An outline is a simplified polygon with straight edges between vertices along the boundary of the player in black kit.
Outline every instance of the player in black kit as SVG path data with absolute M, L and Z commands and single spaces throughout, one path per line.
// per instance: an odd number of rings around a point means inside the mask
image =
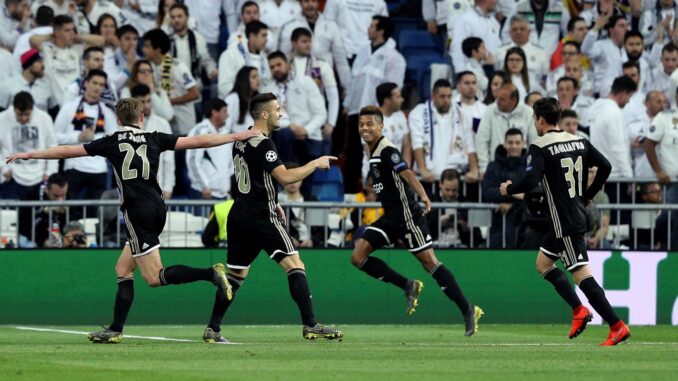
M 229 299 L 233 296 L 227 279 L 224 265 L 220 263 L 204 269 L 180 265 L 162 267 L 159 249 L 159 236 L 164 227 L 166 219 L 166 209 L 157 180 L 159 157 L 162 151 L 212 147 L 255 136 L 258 131 L 245 131 L 237 134 L 184 137 L 156 132 L 146 133 L 139 127 L 144 125 L 143 104 L 135 98 L 125 98 L 118 103 L 115 110 L 120 128 L 115 133 L 82 145 L 52 147 L 44 150 L 16 154 L 7 158 L 7 163 L 22 159 L 57 159 L 99 155 L 106 157 L 113 167 L 121 203 L 120 209 L 124 217 L 128 240 L 115 266 L 118 285 L 114 309 L 113 323 L 103 331 L 90 333 L 88 337 L 92 342 L 105 343 L 119 343 L 122 338 L 123 327 L 134 297 L 133 277 L 135 268 L 139 267 L 143 277 L 151 287 L 207 281 L 217 285 L 219 295 Z
M 424 215 L 431 211 L 431 203 L 415 174 L 408 167 L 397 148 L 382 136 L 383 115 L 378 107 L 366 106 L 359 111 L 359 129 L 361 136 L 370 149 L 369 169 L 373 182 L 373 187 L 386 213 L 366 229 L 363 237 L 357 240 L 351 259 L 352 264 L 362 271 L 375 278 L 403 289 L 408 302 L 407 313 L 411 315 L 417 307 L 419 295 L 423 289 L 423 284 L 420 280 L 408 279 L 395 271 L 379 258 L 369 257 L 371 253 L 380 248 L 398 241 L 404 244 L 436 281 L 448 298 L 456 303 L 465 320 L 465 336 L 472 336 L 477 333 L 478 321 L 483 314 L 482 309 L 469 303 L 452 274 L 436 257 L 432 248 L 432 241 Z M 426 207 L 424 211 L 415 200 L 410 187 L 414 189 Z
M 280 159 L 273 141 L 269 137 L 272 132 L 279 127 L 279 121 L 282 115 L 281 108 L 274 94 L 266 93 L 255 96 L 250 103 L 250 113 L 254 121 L 254 128 L 262 132 L 258 135 L 234 145 L 233 151 L 235 174 L 238 193 L 227 219 L 228 243 L 227 263 L 228 271 L 227 278 L 232 286 L 234 297 L 248 275 L 250 265 L 263 249 L 271 259 L 277 262 L 287 274 L 290 294 L 298 306 L 303 324 L 302 334 L 304 338 L 310 340 L 318 338 L 333 339 L 340 339 L 344 336 L 342 331 L 319 324 L 314 315 L 311 296 L 303 263 L 284 226 L 285 216 L 282 208 L 278 203 L 277 190 L 278 184 L 285 185 L 301 181 L 317 169 L 326 170 L 330 168 L 330 160 L 337 160 L 333 157 L 324 156 L 314 160 L 299 168 L 287 169 Z M 225 298 L 222 293 L 217 293 L 211 318 L 203 336 L 204 341 L 212 343 L 229 343 L 221 334 L 221 322 L 232 301 Z
M 534 122 L 539 137 L 529 148 L 525 174 L 519 183 L 513 185 L 510 179 L 500 185 L 501 195 L 511 195 L 529 192 L 541 182 L 547 201 L 551 224 L 550 232 L 544 240 L 537 258 L 537 269 L 544 279 L 552 283 L 558 293 L 573 308 L 573 324 L 569 335 L 571 339 L 583 332 L 592 317 L 591 312 L 582 304 L 564 272 L 554 264 L 560 259 L 571 273 L 575 282 L 586 296 L 590 304 L 610 326 L 609 337 L 600 345 L 605 346 L 615 345 L 630 337 L 630 330 L 619 318 L 610 305 L 603 290 L 595 280 L 588 266 L 587 248 L 583 235 L 587 230 L 587 220 L 585 207 L 602 188 L 611 171 L 611 165 L 603 155 L 585 139 L 565 132 L 558 127 L 561 111 L 558 101 L 553 98 L 544 98 L 533 104 Z M 587 189 L 588 170 L 593 167 L 598 167 L 593 183 Z

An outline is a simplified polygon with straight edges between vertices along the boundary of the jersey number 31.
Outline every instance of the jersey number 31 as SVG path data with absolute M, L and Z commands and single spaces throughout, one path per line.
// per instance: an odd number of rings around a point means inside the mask
M 576 196 L 583 196 L 582 173 L 582 157 L 578 156 L 575 162 L 571 157 L 561 158 L 561 167 L 566 169 L 565 175 L 565 179 L 568 184 L 568 190 L 570 198 L 574 198 Z M 575 181 L 575 179 L 575 172 L 577 177 Z

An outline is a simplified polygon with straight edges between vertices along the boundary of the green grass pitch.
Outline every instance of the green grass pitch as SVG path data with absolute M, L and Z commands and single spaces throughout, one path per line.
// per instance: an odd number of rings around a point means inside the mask
M 591 326 L 576 340 L 567 339 L 568 325 L 481 325 L 478 337 L 464 338 L 462 326 L 412 325 L 402 326 L 368 325 L 342 327 L 346 335 L 342 342 L 304 341 L 299 326 L 224 326 L 224 334 L 239 345 L 215 345 L 200 342 L 203 326 L 129 326 L 125 335 L 152 336 L 190 340 L 190 342 L 162 341 L 128 337 L 119 345 L 96 345 L 89 343 L 84 335 L 44 331 L 19 330 L 14 326 L 0 326 L 0 380 L 118 380 L 168 381 L 173 380 L 295 380 L 413 380 L 541 380 L 678 380 L 678 328 L 669 326 L 647 327 L 632 327 L 632 338 L 621 346 L 602 348 L 597 345 L 607 336 L 607 327 Z M 93 330 L 97 327 L 34 327 L 78 331 Z

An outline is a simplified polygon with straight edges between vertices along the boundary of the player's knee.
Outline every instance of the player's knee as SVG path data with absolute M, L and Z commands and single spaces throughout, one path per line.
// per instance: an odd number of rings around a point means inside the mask
M 358 267 L 356 268 L 360 267 L 365 260 L 367 256 L 355 250 L 352 254 L 350 259 L 353 266 Z
M 144 274 L 143 277 L 149 286 L 149 287 L 154 288 L 162 286 L 162 284 L 157 274 L 156 275 L 152 275 Z
M 297 253 L 293 255 L 286 255 L 278 262 L 281 267 L 285 271 L 296 268 L 300 269 L 305 270 L 304 264 Z M 275 256 L 273 259 L 276 260 Z
M 122 264 L 116 264 L 115 268 L 116 276 L 120 278 L 121 277 L 125 277 L 125 278 L 129 277 L 133 277 L 134 269 L 129 267 L 129 266 Z

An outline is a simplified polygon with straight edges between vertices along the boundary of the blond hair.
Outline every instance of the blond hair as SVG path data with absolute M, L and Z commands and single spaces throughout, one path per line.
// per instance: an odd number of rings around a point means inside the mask
M 140 118 L 143 111 L 143 103 L 139 100 L 135 98 L 124 98 L 119 101 L 116 106 L 115 110 L 116 116 L 122 125 L 132 125 L 138 122 Z

